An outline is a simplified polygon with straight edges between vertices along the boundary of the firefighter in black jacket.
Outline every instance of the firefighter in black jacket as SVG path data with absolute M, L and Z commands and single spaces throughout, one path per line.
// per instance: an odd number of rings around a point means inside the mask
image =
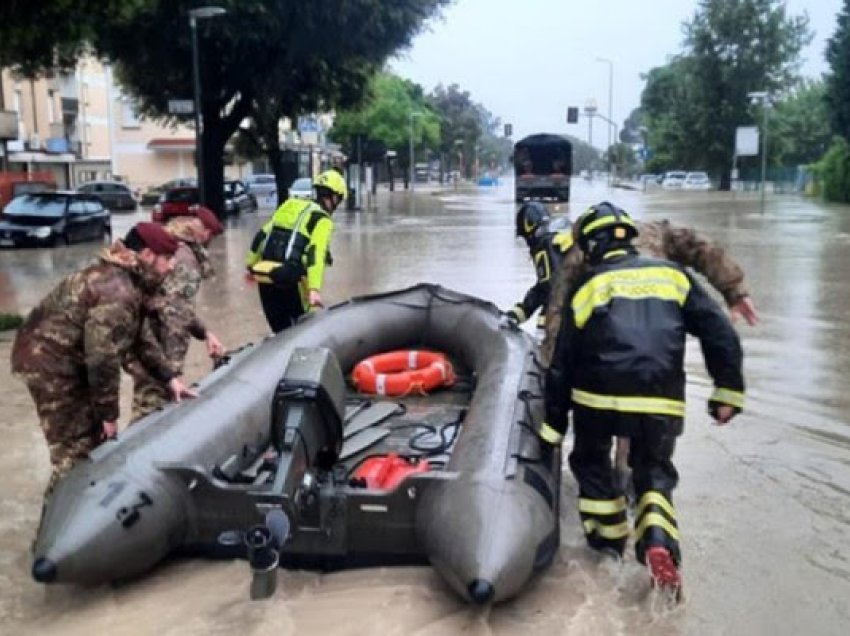
M 682 432 L 685 409 L 685 333 L 699 337 L 706 365 L 716 388 L 708 403 L 710 415 L 723 425 L 743 408 L 742 352 L 739 338 L 722 310 L 686 271 L 671 262 L 640 257 L 632 244 L 638 228 L 626 212 L 606 202 L 589 208 L 575 223 L 574 236 L 589 263 L 589 270 L 577 282 L 566 304 L 552 362 L 545 378 L 546 421 L 539 432 L 543 441 L 559 445 L 567 428 L 567 414 L 572 409 L 576 443 L 568 461 L 579 485 L 579 511 L 588 543 L 597 550 L 612 550 L 622 556 L 629 532 L 624 494 L 615 482 L 611 462 L 612 436 L 631 438 L 630 458 L 637 501 L 634 533 L 638 560 L 649 567 L 654 584 L 679 594 L 681 583 L 678 567 L 680 562 L 679 533 L 671 495 L 679 478 L 672 461 L 676 438 Z
M 517 323 L 522 323 L 529 319 L 536 310 L 540 309 L 537 324 L 538 329 L 545 329 L 546 308 L 550 293 L 552 275 L 557 270 L 565 252 L 573 245 L 573 238 L 568 220 L 564 217 L 553 221 L 544 205 L 536 201 L 527 203 L 520 207 L 516 215 L 516 236 L 523 238 L 528 246 L 535 269 L 536 282 L 526 293 L 522 301 L 516 304 L 504 314 Z

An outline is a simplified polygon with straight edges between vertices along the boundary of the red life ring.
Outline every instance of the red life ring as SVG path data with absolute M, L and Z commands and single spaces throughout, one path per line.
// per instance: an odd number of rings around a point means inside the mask
M 429 391 L 440 386 L 451 386 L 455 379 L 453 367 L 444 354 L 436 352 L 415 350 L 399 350 L 372 356 L 358 363 L 352 373 L 352 379 L 356 388 L 363 393 L 391 396 L 401 396 L 416 392 L 424 395 Z

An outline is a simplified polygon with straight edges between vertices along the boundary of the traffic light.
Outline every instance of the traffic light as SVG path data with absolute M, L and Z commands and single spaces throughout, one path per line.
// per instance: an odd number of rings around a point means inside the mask
M 573 124 L 578 122 L 579 112 L 578 107 L 567 107 L 567 123 Z
M 507 137 L 511 137 L 512 135 L 512 124 L 508 123 L 504 124 L 504 136 Z

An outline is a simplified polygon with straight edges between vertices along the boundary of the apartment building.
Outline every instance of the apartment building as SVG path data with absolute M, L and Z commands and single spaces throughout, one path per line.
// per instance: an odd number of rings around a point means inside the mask
M 120 179 L 137 192 L 175 178 L 196 176 L 194 128 L 184 125 L 169 127 L 140 117 L 133 100 L 115 84 L 111 69 L 94 58 L 83 58 L 73 72 L 36 80 L 17 77 L 6 68 L 0 75 L 0 169 L 21 172 L 51 172 L 60 187 L 75 187 L 88 181 L 106 179 Z M 281 146 L 289 160 L 295 162 L 295 176 L 315 175 L 322 167 L 343 161 L 337 147 L 327 143 L 324 134 L 333 122 L 331 114 L 302 118 L 295 128 L 287 121 L 281 122 Z M 226 158 L 225 175 L 229 178 L 241 178 L 251 173 L 268 171 L 268 165 L 234 162 L 229 152 Z

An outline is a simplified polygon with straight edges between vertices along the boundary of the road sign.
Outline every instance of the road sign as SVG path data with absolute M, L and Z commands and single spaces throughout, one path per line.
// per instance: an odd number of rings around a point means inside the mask
M 759 132 L 757 127 L 754 126 L 736 127 L 735 148 L 735 156 L 754 156 L 759 154 Z
M 302 133 L 318 133 L 320 130 L 320 126 L 318 121 L 315 117 L 309 116 L 302 116 L 298 118 L 298 130 Z
M 169 114 L 190 114 L 194 113 L 194 104 L 193 100 L 179 100 L 175 99 L 173 100 L 168 100 L 168 110 Z

